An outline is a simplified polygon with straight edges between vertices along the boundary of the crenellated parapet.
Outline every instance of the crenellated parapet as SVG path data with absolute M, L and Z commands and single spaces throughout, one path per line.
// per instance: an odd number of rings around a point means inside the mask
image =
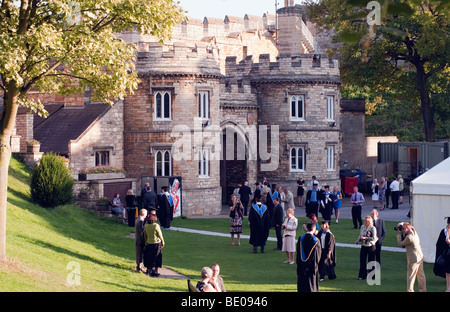
M 340 84 L 340 78 L 339 63 L 337 59 L 333 59 L 324 54 L 301 54 L 293 56 L 291 55 L 279 55 L 276 62 L 271 62 L 268 54 L 260 54 L 257 63 L 254 56 L 248 56 L 240 62 L 236 62 L 236 57 L 226 57 L 226 78 L 237 80 L 249 80 L 253 82 L 297 81 L 310 82 L 318 82 L 336 84 Z
M 179 75 L 192 74 L 202 76 L 209 76 L 218 78 L 221 76 L 220 71 L 217 54 L 217 47 L 211 44 L 204 42 L 197 42 L 193 45 L 185 42 L 175 42 L 171 45 L 167 46 L 156 42 L 138 42 L 137 62 L 136 67 L 140 74 L 150 74 Z

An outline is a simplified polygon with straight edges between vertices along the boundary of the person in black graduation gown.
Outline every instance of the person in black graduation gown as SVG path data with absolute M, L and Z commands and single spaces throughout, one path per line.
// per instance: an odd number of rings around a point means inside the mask
M 256 253 L 257 251 L 257 247 L 260 246 L 261 247 L 261 251 L 263 254 L 265 250 L 265 246 L 268 236 L 271 223 L 271 218 L 267 206 L 261 203 L 261 196 L 259 195 L 256 199 L 256 201 L 251 207 L 248 218 L 250 226 L 250 238 L 249 242 L 253 247 L 253 252 Z
M 321 256 L 321 248 L 319 239 L 313 235 L 316 228 L 314 223 L 308 222 L 306 226 L 307 233 L 299 237 L 297 244 L 297 288 L 298 292 L 319 292 L 319 282 L 318 267 Z
M 334 197 L 333 193 L 329 191 L 329 187 L 328 185 L 324 187 L 325 189 L 324 191 L 320 192 L 320 196 L 319 197 L 322 201 L 321 205 L 321 209 L 320 211 L 324 220 L 331 220 L 331 218 L 333 211 L 333 206 L 334 208 L 333 201 Z
M 335 269 L 336 262 L 335 243 L 335 238 L 329 229 L 329 221 L 325 219 L 322 223 L 321 229 L 317 236 L 320 242 L 322 250 L 321 251 L 321 256 L 319 264 L 319 281 L 323 280 L 326 275 L 329 279 L 332 280 L 336 278 Z
M 165 186 L 161 188 L 161 192 L 158 196 L 158 216 L 162 228 L 170 228 L 170 224 L 173 219 L 173 205 L 170 201 L 170 195 L 168 192 L 168 188 Z
M 436 245 L 435 262 L 433 268 L 434 275 L 446 278 L 447 290 L 445 291 L 450 292 L 450 217 L 447 217 L 447 226 L 443 229 L 441 231 L 437 240 Z

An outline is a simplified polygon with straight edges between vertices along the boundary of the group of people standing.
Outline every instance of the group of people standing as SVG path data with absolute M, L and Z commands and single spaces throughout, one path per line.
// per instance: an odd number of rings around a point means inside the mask
M 166 186 L 162 186 L 159 195 L 152 191 L 149 183 L 145 183 L 141 192 L 142 206 L 135 221 L 135 236 L 136 258 L 136 270 L 141 271 L 151 276 L 155 277 L 159 276 L 158 269 L 162 267 L 162 249 L 165 244 L 163 235 L 161 229 L 165 229 L 170 228 L 170 224 L 173 219 L 173 202 Z M 159 224 L 156 222 L 159 218 Z M 142 265 L 147 268 L 143 269 Z
M 403 196 L 404 186 L 405 184 L 402 175 L 393 176 L 391 182 L 388 177 L 381 177 L 379 183 L 377 178 L 374 178 L 372 184 L 371 188 L 373 207 L 378 209 L 378 204 L 380 204 L 380 209 L 381 211 L 389 207 L 390 198 L 392 198 L 392 207 L 389 209 L 399 209 L 399 204 L 403 204 Z
M 328 213 L 322 209 L 334 208 L 335 198 L 341 199 L 339 191 L 335 188 L 335 195 L 330 192 L 328 185 L 319 191 L 317 182 L 313 176 L 313 181 L 305 199 L 308 216 L 317 222 L 310 221 L 303 227 L 307 233 L 297 239 L 298 219 L 294 216 L 295 206 L 292 193 L 287 188 L 279 187 L 274 192 L 265 178 L 261 184 L 256 182 L 254 194 L 250 189 L 247 181 L 231 195 L 231 202 L 230 206 L 231 240 L 232 245 L 240 245 L 240 235 L 242 231 L 242 222 L 247 213 L 245 207 L 253 193 L 253 197 L 248 214 L 248 220 L 250 228 L 250 237 L 249 244 L 253 246 L 253 252 L 257 253 L 260 247 L 261 254 L 265 252 L 265 246 L 271 227 L 275 230 L 277 241 L 277 247 L 273 249 L 283 251 L 287 254 L 284 263 L 293 264 L 297 262 L 298 290 L 302 292 L 318 291 L 318 282 L 323 280 L 327 275 L 329 279 L 336 279 L 334 268 L 336 264 L 335 239 L 330 230 L 330 220 L 323 221 L 321 227 L 319 227 L 315 213 L 321 212 L 322 216 L 331 218 L 331 211 Z M 303 204 L 302 200 L 298 200 L 299 205 Z M 303 185 L 300 178 L 298 185 Z M 297 259 L 294 258 L 297 251 Z

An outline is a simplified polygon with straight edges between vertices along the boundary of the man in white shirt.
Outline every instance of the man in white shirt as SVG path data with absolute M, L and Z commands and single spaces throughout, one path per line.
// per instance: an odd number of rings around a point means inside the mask
M 392 201 L 393 205 L 391 209 L 398 209 L 399 193 L 399 183 L 396 177 L 394 177 L 394 179 L 391 183 L 389 187 L 390 187 Z
M 309 190 L 313 190 L 313 185 L 316 184 L 318 185 L 318 188 L 320 191 L 321 187 L 315 175 L 313 175 L 311 181 L 310 180 L 310 185 Z

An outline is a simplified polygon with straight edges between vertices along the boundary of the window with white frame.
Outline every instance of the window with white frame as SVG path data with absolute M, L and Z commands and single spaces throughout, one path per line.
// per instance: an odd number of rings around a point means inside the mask
M 199 176 L 202 177 L 209 177 L 210 173 L 210 150 L 208 149 L 201 149 L 198 151 L 199 165 Z
M 210 103 L 209 91 L 200 91 L 198 94 L 199 115 L 199 118 L 204 119 L 209 119 L 210 105 L 209 101 Z
M 327 161 L 327 170 L 330 171 L 334 171 L 335 169 L 335 165 L 334 150 L 334 146 L 332 145 L 330 145 L 326 147 L 327 155 L 326 159 Z
M 298 146 L 296 147 L 291 147 L 290 150 L 290 171 L 293 172 L 305 171 L 305 148 L 303 147 Z
M 334 121 L 334 106 L 335 98 L 332 94 L 331 96 L 327 96 L 327 120 L 332 121 Z
M 168 91 L 159 91 L 154 94 L 155 109 L 155 120 L 170 120 L 171 118 L 171 93 Z
M 168 150 L 157 150 L 155 154 L 155 170 L 156 176 L 171 176 L 172 174 L 172 159 L 171 152 Z
M 305 96 L 303 95 L 294 95 L 290 96 L 290 119 L 293 120 L 305 120 L 305 106 L 304 104 L 305 100 Z

